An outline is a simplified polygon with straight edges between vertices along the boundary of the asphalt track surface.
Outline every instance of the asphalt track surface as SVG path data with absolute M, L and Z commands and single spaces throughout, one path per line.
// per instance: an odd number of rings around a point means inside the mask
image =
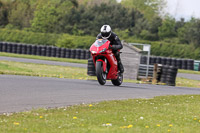
M 99 85 L 97 81 L 85 80 L 60 79 L 56 78 L 50 78 L 32 77 L 22 76 L 4 75 L 0 75 L 0 114 L 4 113 L 25 111 L 30 110 L 34 108 L 45 108 L 64 107 L 77 104 L 98 102 L 108 100 L 115 100 L 141 98 L 151 98 L 156 96 L 173 95 L 196 94 L 200 94 L 200 88 L 193 88 L 175 87 L 154 85 L 140 84 L 128 83 L 124 83 L 119 87 L 113 86 L 109 80 L 105 86 Z M 87 66 L 86 64 L 66 63 L 64 62 L 48 61 L 29 59 L 16 58 L 8 57 L 0 57 L 0 60 L 5 60 L 21 62 L 26 62 L 44 64 L 57 65 L 66 66 L 81 67 L 86 68 Z M 189 76 L 194 77 L 193 74 Z M 197 74 L 197 76 L 197 81 L 199 78 Z M 182 75 L 185 76 L 189 75 Z
M 153 85 L 143 84 L 127 83 L 123 83 L 122 86 L 118 87 L 112 85 L 111 82 L 107 82 L 104 86 L 99 85 L 97 81 L 85 80 L 76 80 L 68 79 L 50 78 L 32 77 L 24 76 L 0 75 L 0 114 L 4 113 L 24 111 L 39 108 L 47 108 L 64 107 L 77 104 L 98 102 L 108 100 L 115 100 L 141 98 L 152 98 L 156 96 L 173 95 L 196 94 L 200 94 L 200 88 L 192 88 L 176 87 Z

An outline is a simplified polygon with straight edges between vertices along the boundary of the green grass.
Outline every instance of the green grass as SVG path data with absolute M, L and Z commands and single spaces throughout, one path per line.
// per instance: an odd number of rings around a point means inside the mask
M 83 68 L 69 67 L 64 66 L 46 65 L 42 64 L 26 63 L 17 62 L 9 61 L 0 61 L 0 74 L 19 75 L 32 76 L 47 77 L 66 78 L 71 79 L 75 79 L 88 80 L 86 79 L 92 80 L 96 80 L 96 77 L 94 76 L 88 76 L 87 73 L 87 69 Z M 200 88 L 200 82 L 197 80 L 193 80 L 182 78 L 177 78 L 176 81 L 176 86 L 187 87 L 193 87 Z M 138 83 L 142 83 L 144 82 L 134 80 L 126 79 L 124 79 L 124 82 Z
M 179 69 L 178 72 L 181 73 L 196 74 L 199 74 L 200 76 L 200 71 L 185 70 Z
M 21 58 L 33 59 L 44 60 L 54 61 L 65 62 L 76 63 L 87 64 L 87 60 L 73 59 L 67 58 L 63 58 L 49 57 L 42 56 L 30 55 L 16 54 L 10 53 L 0 52 L 0 56 L 10 57 Z
M 176 86 L 187 87 L 191 87 L 200 88 L 200 81 L 198 80 L 194 80 L 183 78 L 177 77 L 176 80 Z
M 0 61 L 0 74 L 20 75 L 32 76 L 47 77 L 67 78 L 70 79 L 96 79 L 96 77 L 91 77 L 87 75 L 87 70 L 84 68 L 68 67 L 64 66 L 46 65 L 42 64 L 24 63 L 18 62 L 4 61 Z
M 199 133 L 200 129 L 200 95 L 186 95 L 184 96 L 167 96 L 157 97 L 150 99 L 133 99 L 118 101 L 105 101 L 98 103 L 90 104 L 86 104 L 62 108 L 52 109 L 41 109 L 18 113 L 0 115 L 0 132 L 5 133 L 46 133 L 97 133 L 101 132 L 106 133 L 165 133 L 169 132 L 176 133 Z

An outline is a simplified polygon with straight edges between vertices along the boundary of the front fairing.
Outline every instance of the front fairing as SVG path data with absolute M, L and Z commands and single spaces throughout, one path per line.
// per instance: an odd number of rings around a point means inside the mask
M 106 52 L 106 50 L 108 50 L 110 43 L 110 41 L 109 40 L 99 39 L 95 41 L 90 48 L 91 53 L 94 54 L 100 54 Z

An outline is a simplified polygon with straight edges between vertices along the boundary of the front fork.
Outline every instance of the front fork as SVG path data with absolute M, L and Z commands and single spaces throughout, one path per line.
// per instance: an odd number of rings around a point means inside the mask
M 103 59 L 99 59 L 96 61 L 101 61 L 103 64 L 103 70 L 107 75 L 108 71 L 107 65 L 107 61 L 106 57 L 103 61 Z

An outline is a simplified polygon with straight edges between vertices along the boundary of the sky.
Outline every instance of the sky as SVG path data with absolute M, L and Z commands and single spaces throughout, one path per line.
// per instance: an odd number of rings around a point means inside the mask
M 174 17 L 177 18 L 177 19 L 182 17 L 186 19 L 187 20 L 191 18 L 191 17 L 200 18 L 200 0 L 167 0 L 167 6 L 168 6 L 166 10 L 166 11 Z
M 189 20 L 191 17 L 200 18 L 200 0 L 166 0 L 167 4 L 166 12 L 169 13 L 169 14 L 177 19 L 180 19 L 182 17 L 186 19 L 187 20 Z M 120 1 L 122 0 L 118 0 L 116 1 Z

